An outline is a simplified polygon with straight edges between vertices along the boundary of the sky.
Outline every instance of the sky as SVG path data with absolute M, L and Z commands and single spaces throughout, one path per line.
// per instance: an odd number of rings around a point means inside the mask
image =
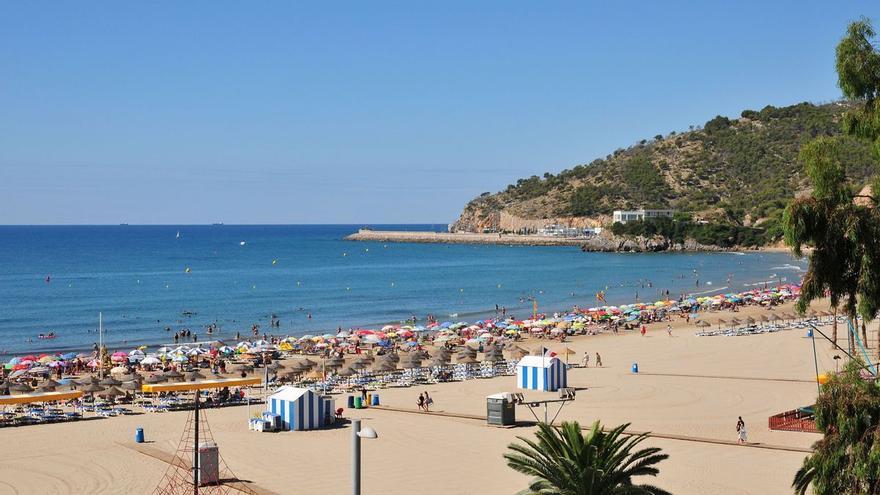
M 499 191 L 520 178 L 573 167 L 655 135 L 699 125 L 718 114 L 736 117 L 745 109 L 838 99 L 833 51 L 848 22 L 864 15 L 880 23 L 880 1 L 599 2 L 527 1 L 362 2 L 213 1 L 0 2 L 0 224 L 25 224 L 370 223 L 447 223 L 455 220 L 466 202 L 485 191 Z

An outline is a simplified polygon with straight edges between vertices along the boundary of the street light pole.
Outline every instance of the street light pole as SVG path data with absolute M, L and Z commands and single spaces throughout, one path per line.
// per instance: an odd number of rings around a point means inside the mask
M 361 420 L 359 419 L 353 419 L 352 424 L 352 495 L 360 495 L 361 491 L 361 471 L 360 467 L 361 459 L 361 451 L 360 436 L 357 434 L 360 432 Z
M 360 442 L 361 438 L 374 439 L 378 438 L 376 431 L 372 428 L 368 426 L 361 430 L 361 419 L 352 419 L 352 495 L 360 495 L 361 491 L 361 449 Z

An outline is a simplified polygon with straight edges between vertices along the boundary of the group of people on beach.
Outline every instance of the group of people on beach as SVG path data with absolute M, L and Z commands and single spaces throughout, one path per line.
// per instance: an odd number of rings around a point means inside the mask
M 420 411 L 429 412 L 429 408 L 433 403 L 433 399 L 429 395 L 427 391 L 425 391 L 418 396 L 417 403 Z

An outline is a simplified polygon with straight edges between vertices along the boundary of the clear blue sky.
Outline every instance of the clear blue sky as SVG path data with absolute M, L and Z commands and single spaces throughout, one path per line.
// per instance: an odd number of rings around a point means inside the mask
M 738 116 L 742 109 L 838 98 L 832 53 L 848 22 L 864 14 L 880 24 L 880 3 L 875 1 L 633 2 L 365 2 L 178 2 L 8 2 L 0 4 L 0 224 L 111 223 L 360 223 L 453 221 L 466 201 L 485 191 L 496 191 L 521 177 L 573 167 L 645 138 L 702 123 L 717 114 Z

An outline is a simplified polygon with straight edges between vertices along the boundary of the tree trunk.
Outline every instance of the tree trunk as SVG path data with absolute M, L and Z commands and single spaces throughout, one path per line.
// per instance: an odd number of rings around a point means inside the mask
M 832 340 L 835 345 L 837 344 L 837 319 L 836 308 L 833 308 L 833 313 L 832 336 Z
M 866 327 L 864 319 L 863 319 L 861 324 L 862 342 L 866 350 L 869 347 L 868 342 Z

